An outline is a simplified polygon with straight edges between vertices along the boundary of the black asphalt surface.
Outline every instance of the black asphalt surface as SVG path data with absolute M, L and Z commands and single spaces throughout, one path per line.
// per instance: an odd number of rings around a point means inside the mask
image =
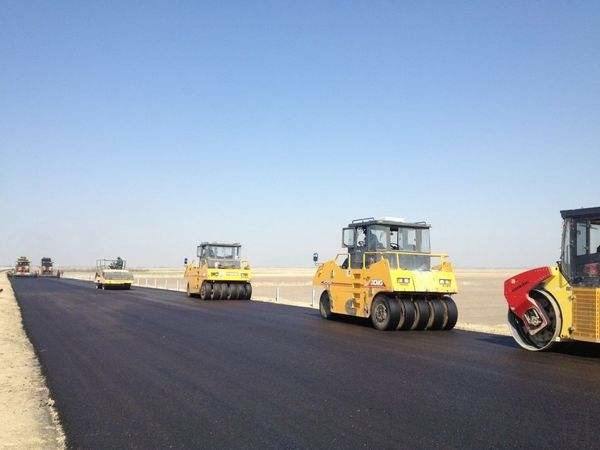
M 84 281 L 37 279 L 15 279 L 13 283 L 23 315 L 25 328 L 37 352 L 62 421 L 70 447 L 97 448 L 496 448 L 500 447 L 571 448 L 599 447 L 598 422 L 600 415 L 600 352 L 593 346 L 568 347 L 560 353 L 529 353 L 515 347 L 511 338 L 468 332 L 377 332 L 361 321 L 324 321 L 315 310 L 256 302 L 233 301 L 203 302 L 180 293 L 138 288 L 127 291 L 100 291 Z

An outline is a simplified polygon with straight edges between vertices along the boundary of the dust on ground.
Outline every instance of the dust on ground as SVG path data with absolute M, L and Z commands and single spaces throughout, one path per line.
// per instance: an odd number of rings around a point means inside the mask
M 20 310 L 15 299 L 13 291 L 5 273 L 0 271 L 0 344 L 0 448 L 65 448 L 65 439 L 41 372 L 34 350 L 23 329 Z

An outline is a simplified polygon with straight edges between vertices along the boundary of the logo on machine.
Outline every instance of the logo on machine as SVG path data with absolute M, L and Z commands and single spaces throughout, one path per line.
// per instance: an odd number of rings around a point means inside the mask
M 383 280 L 377 279 L 372 279 L 365 285 L 368 287 L 381 287 L 385 286 Z

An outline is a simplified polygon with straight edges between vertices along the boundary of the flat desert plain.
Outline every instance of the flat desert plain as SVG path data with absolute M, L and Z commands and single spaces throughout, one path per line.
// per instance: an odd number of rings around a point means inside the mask
M 459 327 L 465 329 L 506 334 L 508 330 L 505 324 L 506 320 L 507 306 L 503 294 L 503 282 L 512 275 L 521 272 L 521 269 L 458 269 L 456 273 L 459 285 L 459 293 L 454 297 L 459 309 Z M 317 306 L 318 299 L 312 300 L 312 278 L 315 268 L 254 268 L 253 273 L 253 296 L 254 300 L 270 301 L 301 306 Z M 184 291 L 185 287 L 182 268 L 150 268 L 148 269 L 132 269 L 136 286 L 143 286 Z M 64 277 L 88 280 L 93 280 L 93 270 L 65 270 Z

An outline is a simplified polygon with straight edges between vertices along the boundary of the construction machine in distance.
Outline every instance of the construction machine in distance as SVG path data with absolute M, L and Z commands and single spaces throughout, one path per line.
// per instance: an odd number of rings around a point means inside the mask
M 335 259 L 319 264 L 313 279 L 313 285 L 320 291 L 319 308 L 322 318 L 329 319 L 336 315 L 345 315 L 370 318 L 374 327 L 379 330 L 450 330 L 455 326 L 458 316 L 457 306 L 450 296 L 458 291 L 453 267 L 446 254 L 435 254 L 430 252 L 430 225 L 424 222 L 410 223 L 398 218 L 367 218 L 354 220 L 342 231 L 342 245 L 347 249 L 346 253 L 338 254 Z M 313 260 L 318 264 L 318 254 L 314 253 Z
M 25 256 L 21 256 L 16 261 L 14 269 L 8 273 L 9 276 L 22 277 L 34 277 L 39 276 L 37 272 L 31 270 L 31 264 L 29 259 Z
M 203 300 L 235 300 L 240 299 L 247 300 L 251 299 L 252 292 L 251 279 L 252 275 L 249 262 L 241 259 L 241 244 L 235 243 L 202 242 L 197 248 L 198 262 L 194 261 L 188 264 L 187 257 L 185 261 L 185 280 L 188 297 L 198 296 Z
M 554 265 L 532 269 L 512 277 L 505 281 L 504 294 L 508 303 L 508 324 L 512 335 L 518 344 L 526 350 L 537 351 L 549 350 L 557 343 L 563 341 L 580 341 L 600 343 L 600 207 L 561 211 L 563 225 L 561 259 Z
M 41 277 L 51 277 L 60 278 L 61 274 L 60 270 L 55 270 L 53 260 L 49 257 L 42 257 L 40 264 L 40 271 L 39 273 Z
M 126 269 L 126 261 L 119 257 L 116 259 L 101 259 L 97 260 L 96 265 L 95 281 L 97 289 L 130 289 L 133 282 L 134 278 L 130 271 Z

